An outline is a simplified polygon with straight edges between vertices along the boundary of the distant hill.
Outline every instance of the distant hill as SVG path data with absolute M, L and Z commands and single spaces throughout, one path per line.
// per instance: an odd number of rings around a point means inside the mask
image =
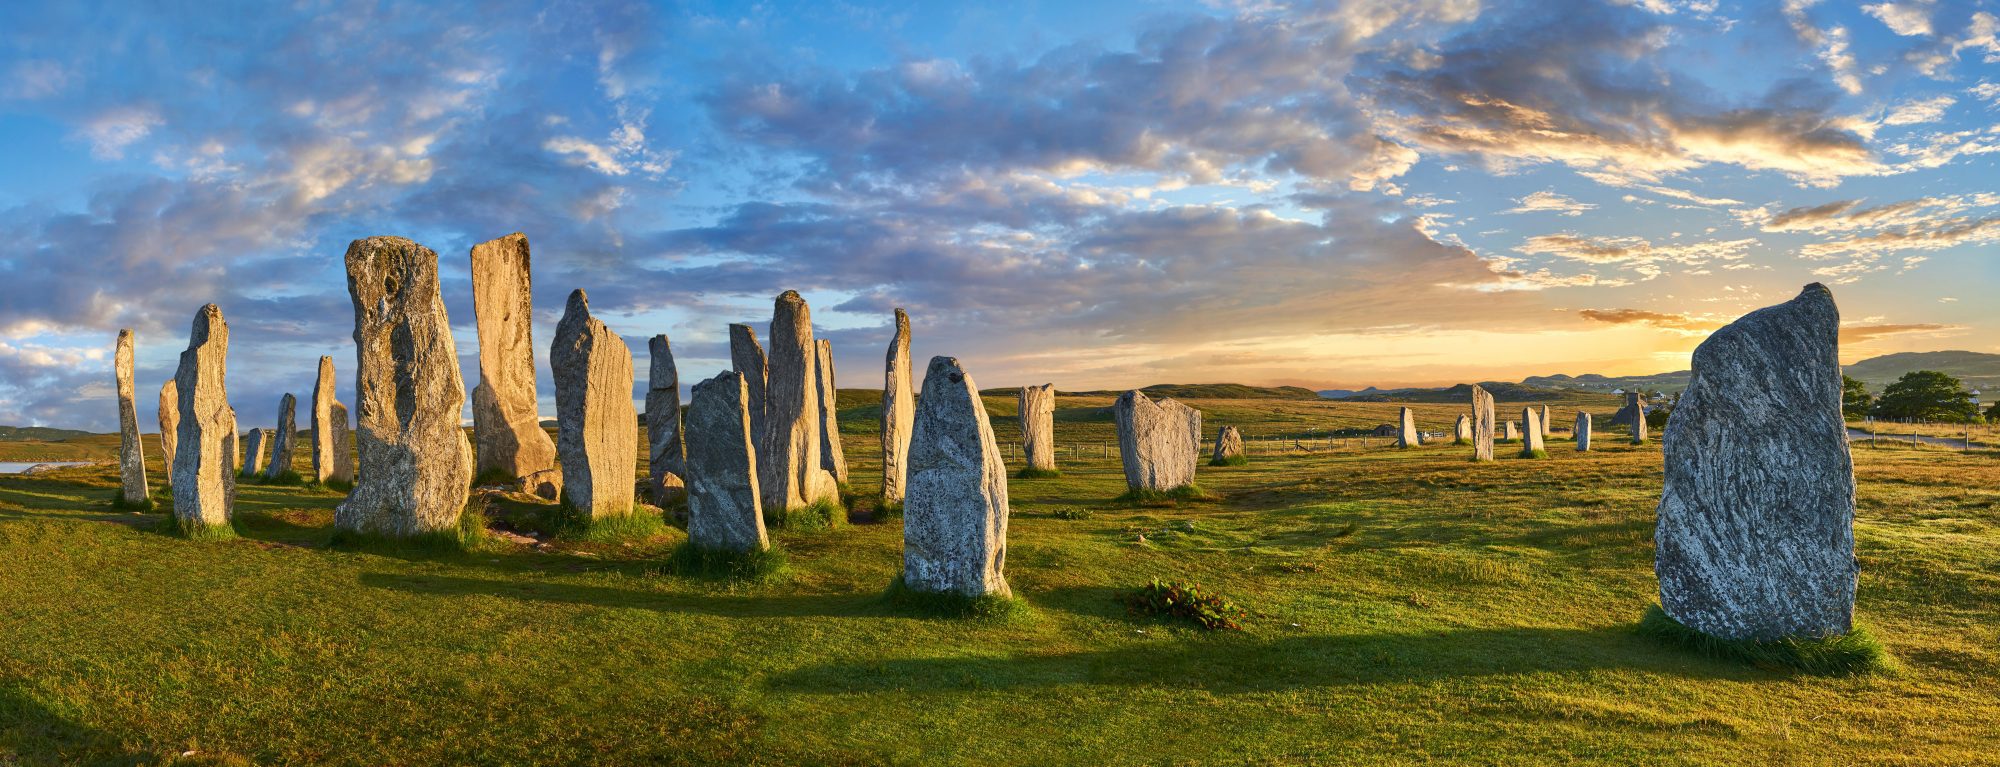
M 1968 387 L 1978 389 L 2000 389 L 2000 354 L 1994 354 L 1965 351 L 1935 351 L 1931 352 L 1910 352 L 1891 354 L 1860 361 L 1844 368 L 1845 373 L 1866 383 L 1870 389 L 1877 392 L 1906 373 L 1919 370 L 1931 370 L 1947 373 L 1964 381 Z
M 1295 386 L 1265 387 L 1236 384 L 1158 384 L 1144 387 L 1140 390 L 1150 398 L 1203 399 L 1298 399 L 1313 400 L 1321 398 L 1318 393 L 1310 389 Z M 1063 395 L 1098 396 L 1117 396 L 1123 394 L 1124 390 L 1099 390 L 1095 391 L 1058 391 Z M 982 390 L 983 395 L 992 396 L 1015 393 L 1018 389 Z
M 43 427 L 26 427 L 0 426 L 0 441 L 59 441 L 82 437 L 93 436 L 91 432 Z
M 1339 399 L 1351 402 L 1462 403 L 1471 401 L 1471 384 L 1458 384 L 1448 388 L 1378 390 L 1371 388 Z M 1480 386 L 1485 389 L 1498 401 L 1513 403 L 1559 400 L 1566 395 L 1564 390 L 1504 382 L 1481 382 Z
M 1532 376 L 1523 380 L 1523 385 L 1548 389 L 1610 393 L 1621 390 L 1629 391 L 1635 389 L 1650 391 L 1677 392 L 1686 388 L 1691 377 L 1691 372 L 1685 370 L 1657 374 L 1626 376 L 1607 376 L 1592 374 L 1573 376 L 1560 374 L 1548 376 Z

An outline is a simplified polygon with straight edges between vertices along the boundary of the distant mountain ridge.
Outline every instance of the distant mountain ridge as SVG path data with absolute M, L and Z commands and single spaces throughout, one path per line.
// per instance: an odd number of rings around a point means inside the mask
M 1223 383 L 1213 384 L 1158 384 L 1141 387 L 1140 391 L 1150 398 L 1203 399 L 1320 399 L 1319 393 L 1303 387 L 1291 386 L 1270 387 Z M 1061 396 L 1120 396 L 1127 390 L 1058 391 Z M 994 395 L 1017 392 L 1019 389 L 983 390 L 982 395 Z
M 1973 389 L 2000 389 L 2000 354 L 1965 351 L 1899 352 L 1866 359 L 1844 367 L 1843 372 L 1866 383 L 1871 390 L 1877 392 L 1910 371 L 1931 370 L 1951 374 Z M 1606 376 L 1598 374 L 1531 376 L 1518 383 L 1486 382 L 1479 384 L 1504 401 L 1530 401 L 1554 398 L 1564 392 L 1610 393 L 1635 390 L 1675 393 L 1687 388 L 1692 372 L 1684 370 L 1646 375 Z M 1340 390 L 1331 389 L 1318 392 L 1324 398 L 1366 402 L 1371 401 L 1446 402 L 1469 396 L 1469 385 L 1459 384 L 1451 387 L 1427 388 Z
M 28 427 L 0 426 L 0 441 L 60 441 L 75 438 L 92 436 L 92 432 L 45 427 Z

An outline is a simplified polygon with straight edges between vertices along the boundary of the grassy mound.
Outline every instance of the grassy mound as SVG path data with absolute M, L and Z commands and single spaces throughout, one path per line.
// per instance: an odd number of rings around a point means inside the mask
M 1843 635 L 1821 638 L 1788 638 L 1768 641 L 1723 639 L 1706 634 L 1680 623 L 1655 604 L 1644 615 L 1636 628 L 1642 635 L 1710 657 L 1738 661 L 1769 670 L 1791 670 L 1823 676 L 1841 676 L 1880 673 L 1892 670 L 1892 665 L 1885 649 L 1865 628 L 1857 627 Z
M 1550 455 L 1544 450 L 1525 450 L 1517 456 L 1524 459 L 1547 459 Z
M 782 510 L 770 515 L 772 519 L 772 526 L 797 531 L 828 530 L 845 525 L 847 521 L 847 509 L 836 500 L 822 498 L 806 506 L 794 509 Z M 900 517 L 900 504 L 897 510 Z
M 1179 581 L 1163 581 L 1155 577 L 1145 586 L 1120 596 L 1119 601 L 1125 605 L 1129 614 L 1186 622 L 1206 630 L 1241 630 L 1240 620 L 1247 616 L 1247 611 L 1222 596 L 1206 590 L 1195 584 Z

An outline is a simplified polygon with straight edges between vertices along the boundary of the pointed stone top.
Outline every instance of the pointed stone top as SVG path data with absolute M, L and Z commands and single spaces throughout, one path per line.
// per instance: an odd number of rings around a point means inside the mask
M 227 325 L 219 308 L 216 304 L 210 303 L 199 309 L 194 319 L 190 336 L 190 346 L 199 346 L 205 344 L 209 341 L 211 332 L 216 329 L 226 329 Z
M 894 315 L 896 324 L 899 330 L 907 330 L 909 323 L 909 319 L 907 314 L 903 308 L 898 307 L 894 309 Z
M 129 328 L 124 328 L 119 331 L 119 337 L 121 341 L 128 340 L 133 336 L 133 330 Z
M 649 348 L 655 355 L 663 353 L 670 349 L 670 341 L 668 336 L 664 333 L 653 336 L 649 341 Z
M 365 251 L 394 250 L 410 251 L 424 249 L 421 245 L 407 238 L 390 235 L 378 235 L 354 240 L 350 244 L 350 252 L 359 249 Z
M 952 383 L 958 383 L 962 382 L 964 374 L 959 362 L 956 358 L 945 356 L 935 356 L 929 363 L 930 375 L 948 375 Z
M 566 312 L 579 311 L 587 315 L 589 311 L 588 297 L 584 289 L 579 288 L 574 290 L 568 297 L 566 303 Z
M 786 290 L 777 297 L 777 302 L 794 302 L 803 303 L 804 299 L 796 290 Z

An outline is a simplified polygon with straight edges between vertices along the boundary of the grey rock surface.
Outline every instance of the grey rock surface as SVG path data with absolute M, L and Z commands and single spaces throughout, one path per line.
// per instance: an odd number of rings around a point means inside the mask
M 572 292 L 557 328 L 549 356 L 556 392 L 558 419 L 557 448 L 566 502 L 592 520 L 626 516 L 633 513 L 637 470 L 637 417 L 633 402 L 634 376 L 630 351 L 622 339 L 590 313 L 587 295 L 580 289 Z
M 142 440 L 136 408 L 136 388 L 134 380 L 134 335 L 130 329 L 121 329 L 118 335 L 114 355 L 114 372 L 120 427 L 119 459 L 121 482 L 120 500 L 129 504 L 142 504 L 148 502 L 149 494 Z
M 1545 441 L 1546 427 L 1542 420 L 1542 410 L 1532 407 L 1523 409 L 1522 430 L 1523 445 L 1521 457 L 1535 457 L 1539 454 L 1545 454 Z
M 532 330 L 531 259 L 528 239 L 519 232 L 473 246 L 470 252 L 471 276 L 478 343 L 480 380 L 473 392 L 474 440 L 476 448 L 476 473 L 498 472 L 516 478 L 555 468 L 556 447 L 540 423 Z
M 1201 430 L 1201 412 L 1169 398 L 1154 402 L 1138 390 L 1130 390 L 1119 397 L 1114 406 L 1123 468 L 1129 487 L 1134 490 L 1165 492 L 1193 484 L 1198 460 Z
M 244 438 L 241 468 L 241 476 L 253 479 L 262 475 L 265 469 L 272 436 L 263 428 L 252 428 Z
M 1503 429 L 1502 434 L 1502 438 L 1508 441 L 1512 441 L 1521 439 L 1520 423 L 1510 420 L 1502 424 Z
M 1473 422 L 1471 416 L 1462 413 L 1457 417 L 1454 427 L 1454 442 L 1460 444 L 1469 444 L 1474 436 Z
M 1587 452 L 1591 450 L 1592 424 L 1592 415 L 1586 412 L 1579 411 L 1575 420 L 1574 433 L 1577 452 Z
M 769 547 L 763 518 L 749 414 L 751 405 L 744 374 L 736 371 L 727 371 L 693 386 L 686 418 L 686 449 L 688 517 L 687 530 L 692 545 L 709 550 L 760 551 Z
M 649 339 L 649 373 L 645 415 L 647 423 L 650 489 L 655 502 L 663 504 L 684 492 L 686 470 L 678 376 L 669 338 L 662 333 Z
M 1551 410 L 1549 406 L 1544 405 L 1539 408 L 1539 416 L 1538 421 L 1541 432 L 1541 436 L 1545 439 L 1552 436 L 1552 431 Z
M 326 479 L 350 483 L 354 482 L 356 477 L 353 445 L 351 435 L 349 411 L 346 405 L 336 399 L 331 402 L 328 409 L 330 468 Z
M 830 481 L 839 484 L 846 484 L 849 479 L 848 469 L 838 429 L 838 405 L 835 372 L 830 340 L 816 340 L 816 366 L 815 373 L 818 398 L 821 468 L 828 472 Z
M 895 331 L 887 351 L 882 409 L 880 438 L 883 455 L 883 502 L 898 503 L 903 501 L 907 470 L 907 459 L 916 399 L 910 355 L 910 321 L 902 308 L 895 309 Z
M 1492 395 L 1476 384 L 1471 387 L 1474 429 L 1473 440 L 1475 461 L 1494 461 L 1494 447 L 1496 422 L 1495 405 Z
M 1859 568 L 1854 552 L 1855 479 L 1842 409 L 1842 379 L 1838 356 L 1839 312 L 1829 289 L 1815 283 L 1789 302 L 1757 310 L 1716 331 L 1694 351 L 1691 379 L 1663 436 L 1665 482 L 1656 525 L 1656 567 L 1662 608 L 1682 624 L 1719 638 L 1764 640 L 1844 634 L 1850 630 Z
M 232 518 L 236 484 L 236 418 L 227 400 L 226 368 L 229 339 L 228 327 L 219 308 L 210 303 L 198 311 L 193 321 L 188 348 L 181 354 L 175 378 L 179 415 L 177 446 L 171 477 L 175 518 L 184 528 L 228 525 Z
M 288 392 L 281 398 L 278 420 L 278 427 L 267 438 L 272 444 L 271 456 L 264 473 L 267 478 L 275 479 L 292 470 L 297 440 L 296 415 L 296 397 Z
M 1213 463 L 1220 464 L 1241 458 L 1247 458 L 1244 442 L 1240 430 L 1234 425 L 1225 425 L 1219 430 L 1211 460 Z
M 1412 448 L 1421 445 L 1421 437 L 1417 429 L 1413 409 L 1406 407 L 1401 407 L 1399 415 L 1399 422 L 1396 446 L 1400 448 Z
M 778 518 L 786 511 L 804 507 L 819 499 L 837 496 L 837 488 L 826 487 L 822 480 L 816 364 L 817 349 L 812 331 L 809 306 L 796 291 L 786 291 L 775 299 L 768 351 L 764 440 L 758 455 L 760 475 L 759 480 L 765 514 Z
M 1056 394 L 1053 383 L 1046 383 L 1042 385 L 1022 387 L 1019 392 L 1017 412 L 1020 424 L 1024 454 L 1028 468 L 1045 471 L 1056 471 L 1053 441 L 1053 416 Z
M 355 418 L 358 461 L 355 487 L 335 512 L 335 526 L 342 531 L 400 538 L 436 533 L 456 534 L 474 473 L 472 448 L 460 425 L 465 393 L 455 344 L 438 282 L 438 258 L 433 251 L 405 238 L 380 236 L 352 241 L 345 257 L 349 292 L 355 315 L 354 339 L 357 349 Z
M 311 451 L 312 475 L 308 477 L 311 481 L 323 483 L 335 476 L 335 432 L 332 422 L 332 408 L 336 402 L 336 380 L 332 357 L 322 356 L 319 360 L 315 385 L 310 405 Z
M 165 465 L 170 485 L 172 471 L 178 442 L 179 406 L 178 390 L 174 380 L 170 378 L 163 383 L 159 394 L 158 415 L 163 466 Z
M 1006 469 L 975 382 L 955 358 L 935 356 L 928 365 L 913 429 L 904 517 L 904 585 L 915 591 L 970 596 L 1011 595 L 1004 573 L 1009 507 Z
M 751 326 L 733 323 L 729 326 L 732 369 L 743 374 L 749 398 L 753 443 L 761 455 L 766 431 L 767 393 L 769 362 L 765 351 Z

